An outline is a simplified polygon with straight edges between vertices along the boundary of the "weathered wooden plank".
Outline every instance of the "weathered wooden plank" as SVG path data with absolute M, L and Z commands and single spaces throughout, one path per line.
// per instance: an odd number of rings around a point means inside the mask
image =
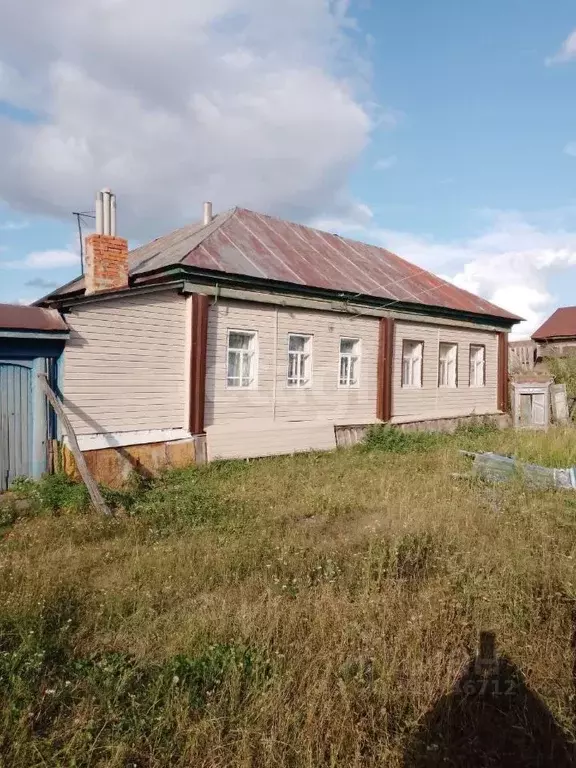
M 63 405 L 58 398 L 50 386 L 46 374 L 40 372 L 38 375 L 41 386 L 50 404 L 63 424 L 79 472 L 88 490 L 94 508 L 99 512 L 106 515 L 111 515 L 111 511 L 106 504 L 102 495 L 88 468 L 84 457 L 79 447 L 74 430 L 65 412 Z

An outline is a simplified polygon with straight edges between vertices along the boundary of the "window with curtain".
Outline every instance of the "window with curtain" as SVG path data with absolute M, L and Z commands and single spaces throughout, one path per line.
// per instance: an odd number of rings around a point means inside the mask
M 255 384 L 257 358 L 256 349 L 256 332 L 228 330 L 227 359 L 227 386 L 235 388 L 252 388 Z
M 298 388 L 307 387 L 311 385 L 312 366 L 312 336 L 308 335 L 293 334 L 289 334 L 288 345 L 288 355 L 287 386 Z
M 438 385 L 441 387 L 457 387 L 457 345 L 450 343 L 439 343 Z
M 348 338 L 342 338 L 340 341 L 339 366 L 339 385 L 342 387 L 354 387 L 358 386 L 359 380 L 360 339 Z
M 422 387 L 423 363 L 423 351 L 424 345 L 422 341 L 407 340 L 403 340 L 402 355 L 402 374 L 401 387 Z
M 479 387 L 485 386 L 485 345 L 470 345 L 469 369 L 470 379 L 470 386 Z

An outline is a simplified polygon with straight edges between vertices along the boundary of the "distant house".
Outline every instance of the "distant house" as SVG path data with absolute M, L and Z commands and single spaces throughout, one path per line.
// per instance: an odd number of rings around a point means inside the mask
M 202 220 L 128 252 L 127 241 L 116 236 L 114 199 L 106 192 L 99 195 L 97 232 L 86 239 L 85 274 L 38 302 L 60 310 L 72 332 L 65 351 L 62 386 L 66 407 L 80 444 L 98 475 L 140 467 L 186 462 L 205 453 L 208 459 L 258 456 L 314 449 L 327 449 L 354 439 L 364 426 L 379 422 L 414 425 L 479 416 L 499 417 L 507 408 L 507 337 L 518 317 L 417 267 L 385 249 L 237 207 L 213 217 L 208 203 Z
M 550 352 L 554 351 L 558 354 L 576 354 L 576 306 L 572 307 L 563 307 L 556 309 L 553 313 L 532 335 L 533 341 L 537 343 L 539 348 L 538 353 L 540 357 L 547 350 Z

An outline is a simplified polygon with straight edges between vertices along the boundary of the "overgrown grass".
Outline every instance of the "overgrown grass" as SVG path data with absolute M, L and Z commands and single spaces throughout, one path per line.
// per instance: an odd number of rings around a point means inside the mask
M 544 362 L 547 369 L 554 378 L 555 383 L 565 383 L 568 398 L 572 398 L 576 397 L 576 358 L 573 356 L 560 357 L 560 356 L 551 355 L 544 357 Z
M 571 430 L 521 434 L 473 428 L 448 437 L 383 430 L 372 434 L 367 448 L 215 465 L 171 473 L 119 500 L 116 519 L 98 519 L 60 478 L 47 487 L 20 490 L 40 494 L 39 514 L 16 522 L 4 537 L 0 551 L 0 766 L 211 766 L 363 766 L 449 765 L 436 729 L 449 733 L 442 707 L 474 651 L 480 630 L 493 629 L 499 649 L 556 722 L 563 739 L 575 734 L 572 635 L 572 615 L 576 592 L 576 500 L 570 492 L 530 491 L 519 484 L 494 487 L 452 477 L 468 468 L 458 449 L 495 450 L 554 467 L 576 464 L 576 441 Z M 525 760 L 542 740 L 524 705 L 522 718 L 491 727 L 494 745 L 505 731 L 528 738 Z M 488 760 L 478 745 L 478 713 L 469 714 L 479 754 L 477 765 L 550 764 Z M 424 763 L 415 753 L 423 742 Z

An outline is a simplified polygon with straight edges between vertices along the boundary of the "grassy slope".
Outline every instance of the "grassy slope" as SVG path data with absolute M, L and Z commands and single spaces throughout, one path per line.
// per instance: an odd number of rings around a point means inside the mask
M 496 449 L 555 466 L 576 465 L 576 440 L 572 431 L 540 435 L 508 433 L 445 440 L 423 452 L 350 451 L 220 465 L 174 473 L 140 496 L 130 516 L 111 521 L 80 514 L 40 515 L 10 527 L 0 548 L 0 721 L 0 766 L 397 766 L 418 764 L 409 751 L 423 719 L 450 688 L 475 649 L 479 630 L 494 629 L 499 649 L 514 662 L 563 728 L 570 732 L 573 712 L 571 597 L 576 596 L 576 497 L 567 492 L 527 491 L 519 486 L 491 487 L 452 478 L 451 473 L 467 469 L 457 447 Z

